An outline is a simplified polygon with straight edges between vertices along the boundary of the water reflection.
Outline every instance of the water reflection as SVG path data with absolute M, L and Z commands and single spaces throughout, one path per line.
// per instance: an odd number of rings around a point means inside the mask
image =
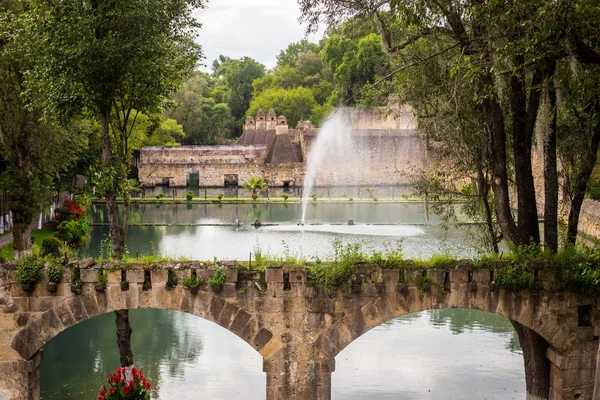
M 457 399 L 522 399 L 524 395 L 524 375 L 522 358 L 518 349 L 506 345 L 516 339 L 514 331 L 507 318 L 479 311 L 462 309 L 443 309 L 411 314 L 390 321 L 370 331 L 351 344 L 336 357 L 336 370 L 332 377 L 334 399 L 345 400 L 430 399 L 434 400 Z M 212 399 L 238 400 L 265 399 L 266 376 L 262 371 L 262 357 L 238 337 L 218 326 L 195 316 L 163 310 L 131 310 L 135 364 L 143 368 L 154 384 L 153 398 L 174 400 L 186 397 Z M 59 399 L 64 400 L 92 398 L 107 376 L 118 364 L 113 315 L 107 314 L 88 320 L 65 331 L 46 345 L 41 371 L 43 399 Z
M 143 369 L 149 380 L 153 383 L 152 397 L 162 399 L 179 399 L 183 394 L 192 395 L 201 390 L 208 390 L 215 398 L 244 399 L 244 387 L 250 387 L 255 394 L 264 398 L 265 380 L 262 370 L 262 356 L 235 335 L 212 323 L 191 315 L 166 310 L 140 309 L 129 312 L 133 329 L 132 340 L 135 364 Z M 110 313 L 99 316 L 69 328 L 44 346 L 44 359 L 41 368 L 42 399 L 76 400 L 95 397 L 99 388 L 104 385 L 109 373 L 119 366 L 119 358 L 115 334 L 114 315 Z
M 488 399 L 492 400 L 523 399 L 525 395 L 524 370 L 522 357 L 518 348 L 511 348 L 516 335 L 509 321 L 503 317 L 475 310 L 457 309 L 444 309 L 412 314 L 388 322 L 368 332 L 351 344 L 336 357 L 336 371 L 332 376 L 334 400 L 360 400 L 364 399 L 385 400 L 430 399 L 434 400 L 457 399 Z

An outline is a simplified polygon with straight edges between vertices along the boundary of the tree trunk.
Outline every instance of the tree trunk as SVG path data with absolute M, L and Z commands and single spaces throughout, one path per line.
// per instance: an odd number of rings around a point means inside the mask
M 578 231 L 578 226 L 582 204 L 584 200 L 588 182 L 595 166 L 597 158 L 597 154 L 600 143 L 600 122 L 596 124 L 589 148 L 584 160 L 579 171 L 574 179 L 574 192 L 568 219 L 567 239 L 567 243 L 571 245 L 575 245 Z
M 550 112 L 550 118 L 546 140 L 544 142 L 544 187 L 545 191 L 544 214 L 544 239 L 545 247 L 555 253 L 558 249 L 558 195 L 559 189 L 557 163 L 557 145 L 556 141 L 557 121 L 557 95 L 553 80 L 556 64 L 554 60 L 545 73 L 545 77 L 547 84 L 547 92 L 549 100 Z
M 120 363 L 121 367 L 126 367 L 126 379 L 131 381 L 131 369 L 133 365 L 133 355 L 131 343 L 131 335 L 132 331 L 129 320 L 129 314 L 128 310 L 115 310 L 116 320 L 116 328 L 117 340 L 120 356 Z M 117 202 L 115 188 L 115 182 L 112 182 L 106 190 L 105 197 L 109 222 L 109 226 L 111 238 L 112 257 L 118 260 L 122 259 L 124 252 L 124 245 L 125 237 L 119 223 Z M 110 107 L 101 113 L 102 157 L 103 165 L 109 169 L 112 165 L 112 159 L 109 126 L 110 120 Z
M 510 102 L 512 118 L 513 147 L 515 167 L 515 182 L 517 193 L 517 206 L 518 240 L 513 244 L 520 245 L 525 245 L 531 242 L 539 244 L 540 238 L 535 189 L 533 177 L 531 156 L 532 140 L 537 112 L 539 108 L 540 94 L 539 84 L 541 83 L 542 75 L 540 71 L 537 69 L 532 80 L 528 106 L 524 74 L 514 74 L 511 78 Z M 522 65 L 522 60 L 519 56 L 515 63 L 517 67 Z
M 545 400 L 549 398 L 550 378 L 550 364 L 546 354 L 549 345 L 544 339 L 532 330 L 522 325 L 516 321 L 510 320 L 517 333 L 523 352 L 523 356 L 525 369 L 527 400 Z
M 115 311 L 116 321 L 117 344 L 119 348 L 120 356 L 120 367 L 132 367 L 134 362 L 131 346 L 131 337 L 132 331 L 129 320 L 129 314 L 128 310 L 119 310 Z
M 484 112 L 490 137 L 490 141 L 492 173 L 492 189 L 494 193 L 495 210 L 499 226 L 505 238 L 509 241 L 514 243 L 518 242 L 518 231 L 512 215 L 509 198 L 506 147 L 506 137 L 504 127 L 504 117 L 501 107 L 495 99 L 485 99 L 483 105 Z M 483 83 L 484 86 L 493 85 L 493 80 L 491 76 L 485 76 Z
M 22 257 L 22 256 L 31 252 L 32 245 L 31 244 L 31 236 L 30 223 L 19 222 L 15 221 L 13 227 L 13 236 L 14 256 L 16 260 Z

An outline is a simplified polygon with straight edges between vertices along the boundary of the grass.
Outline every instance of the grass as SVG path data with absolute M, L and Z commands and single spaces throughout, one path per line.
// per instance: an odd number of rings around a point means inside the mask
M 53 237 L 54 235 L 54 231 L 46 229 L 42 229 L 38 230 L 31 231 L 31 235 L 34 239 L 34 246 L 40 246 L 42 241 L 46 238 Z M 0 249 L 0 256 L 7 260 L 14 260 L 14 247 L 12 242 L 7 245 L 1 248 Z

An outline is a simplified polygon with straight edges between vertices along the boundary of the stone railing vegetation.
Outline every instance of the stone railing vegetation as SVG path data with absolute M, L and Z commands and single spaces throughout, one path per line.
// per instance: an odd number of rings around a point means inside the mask
M 543 288 L 552 290 L 569 289 L 586 297 L 595 298 L 600 296 L 600 250 L 587 248 L 567 249 L 555 254 L 550 254 L 533 247 L 516 249 L 505 254 L 486 255 L 473 260 L 458 260 L 447 254 L 436 254 L 427 259 L 404 260 L 400 246 L 380 251 L 365 252 L 359 243 L 344 244 L 340 241 L 334 241 L 332 254 L 326 259 L 308 260 L 292 255 L 286 245 L 284 252 L 277 256 L 265 254 L 259 248 L 255 248 L 254 259 L 247 262 L 214 260 L 203 262 L 152 256 L 137 258 L 127 258 L 122 261 L 44 257 L 33 255 L 26 257 L 16 265 L 15 281 L 23 285 L 26 291 L 34 290 L 33 286 L 44 277 L 50 292 L 50 285 L 63 281 L 71 284 L 72 292 L 79 293 L 83 283 L 95 283 L 97 291 L 104 291 L 109 283 L 121 283 L 121 290 L 129 290 L 129 283 L 140 283 L 144 291 L 150 289 L 155 275 L 170 288 L 180 285 L 194 293 L 207 283 L 215 292 L 220 292 L 226 283 L 235 283 L 238 290 L 244 290 L 243 282 L 252 281 L 262 290 L 266 290 L 266 269 L 279 268 L 285 271 L 301 271 L 308 285 L 322 285 L 326 291 L 348 292 L 358 290 L 357 285 L 361 285 L 365 278 L 358 271 L 373 267 L 382 271 L 391 270 L 397 271 L 399 285 L 416 285 L 420 291 L 426 290 L 432 285 L 444 286 L 443 280 L 432 278 L 431 273 L 456 270 L 467 270 L 470 278 L 479 270 L 490 274 L 489 281 L 499 288 L 514 291 L 539 288 L 541 280 L 546 282 Z M 382 283 L 381 278 L 371 276 L 366 280 L 371 284 Z M 235 273 L 235 280 L 230 279 Z

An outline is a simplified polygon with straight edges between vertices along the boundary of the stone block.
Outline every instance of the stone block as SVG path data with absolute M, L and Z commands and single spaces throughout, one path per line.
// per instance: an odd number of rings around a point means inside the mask
M 151 282 L 152 284 L 159 283 L 166 283 L 168 279 L 168 270 L 164 269 L 160 269 L 158 270 L 151 270 Z
M 119 270 L 115 270 L 117 271 L 106 271 L 107 282 L 110 283 L 120 283 L 121 281 L 121 271 Z
M 468 281 L 469 271 L 465 270 L 450 270 L 450 282 L 455 283 L 467 283 Z
M 223 286 L 221 294 L 223 298 L 232 298 L 237 297 L 237 292 L 236 283 L 226 282 Z
M 83 283 L 97 283 L 98 281 L 98 270 L 94 269 L 81 269 L 80 272 L 80 278 Z
M 140 269 L 128 269 L 127 271 L 126 269 L 126 274 L 127 282 L 128 282 L 132 284 L 139 283 L 143 283 L 145 279 L 144 272 L 144 270 Z
M 226 282 L 235 283 L 237 282 L 238 278 L 238 272 L 237 268 L 226 267 L 228 268 L 224 268 L 224 270 L 226 277 Z
M 284 281 L 283 273 L 283 269 L 279 268 L 267 268 L 266 271 L 266 282 L 269 283 L 283 283 Z
M 383 269 L 382 271 L 383 279 L 384 283 L 389 284 L 391 284 L 395 286 L 398 284 L 400 277 L 400 271 L 397 269 Z
M 304 284 L 305 284 L 306 280 L 306 272 L 300 269 L 296 269 L 289 272 L 289 280 L 291 284 L 297 283 Z
M 429 281 L 433 283 L 439 283 L 443 284 L 445 279 L 445 275 L 446 271 L 437 269 L 428 269 L 427 272 L 427 276 Z
M 479 284 L 482 284 L 486 285 L 490 283 L 490 281 L 491 273 L 489 269 L 476 269 L 472 271 L 472 273 L 473 281 Z
M 191 277 L 191 270 L 189 269 L 184 269 L 180 270 L 175 270 L 175 275 L 179 286 L 180 285 L 184 282 L 182 281 Z

